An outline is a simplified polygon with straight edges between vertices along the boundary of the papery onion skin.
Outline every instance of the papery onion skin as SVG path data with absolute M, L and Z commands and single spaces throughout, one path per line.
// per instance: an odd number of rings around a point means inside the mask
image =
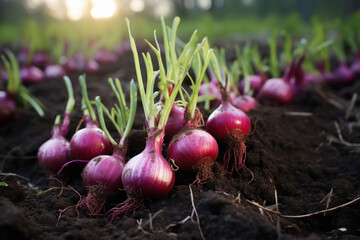
M 249 112 L 249 111 L 257 106 L 257 102 L 256 99 L 248 95 L 244 95 L 246 96 L 239 96 L 235 98 L 232 102 L 235 107 L 245 112 Z
M 65 71 L 62 66 L 54 64 L 52 64 L 45 67 L 44 74 L 46 78 L 56 78 L 61 77 L 65 75 Z
M 351 66 L 351 70 L 352 70 L 355 76 L 360 76 L 360 53 L 357 53 L 355 57 L 355 60 Z
M 165 135 L 164 140 L 166 143 L 170 142 L 170 141 L 173 137 L 176 134 L 186 125 L 188 121 L 185 120 L 184 117 L 185 108 L 182 107 L 177 105 L 178 104 L 173 104 L 170 114 L 165 127 Z
M 37 156 L 40 167 L 44 169 L 47 172 L 53 174 L 57 173 L 62 167 L 66 163 L 71 160 L 70 153 L 70 144 L 62 135 L 56 135 L 41 145 L 38 151 Z
M 206 126 L 206 130 L 220 143 L 226 143 L 229 136 L 235 130 L 240 130 L 245 138 L 245 136 L 251 128 L 251 124 L 249 119 L 245 113 L 241 110 L 236 108 L 228 101 L 224 101 L 216 110 L 212 112 L 207 121 Z
M 70 150 L 72 159 L 89 160 L 97 156 L 102 155 L 111 155 L 113 151 L 112 145 L 102 130 L 98 127 L 97 127 L 95 123 L 91 123 L 86 125 L 86 127 L 79 130 L 73 135 L 70 141 Z
M 27 66 L 29 67 L 22 68 L 20 71 L 20 77 L 23 83 L 26 84 L 40 82 L 44 80 L 44 74 L 42 70 L 35 66 Z
M 128 195 L 137 199 L 151 199 L 163 197 L 171 190 L 174 184 L 175 175 L 170 165 L 162 155 L 162 142 L 163 144 L 164 132 L 160 133 L 156 133 L 156 136 L 150 135 L 147 140 L 145 149 L 139 154 L 129 160 L 124 167 L 122 174 L 122 183 Z
M 253 90 L 254 94 L 258 94 L 257 93 L 261 88 L 264 82 L 264 78 L 262 76 L 258 75 L 249 75 L 250 84 L 250 88 Z M 244 93 L 245 82 L 244 78 L 243 80 L 241 80 L 238 88 L 241 93 Z
M 328 78 L 327 81 L 330 84 L 341 87 L 347 86 L 353 83 L 355 79 L 355 76 L 352 70 L 347 66 L 346 62 L 342 61 L 343 62 L 340 62 L 338 67 L 333 73 L 333 74 L 332 78 Z
M 167 152 L 167 156 L 175 161 L 176 166 L 178 166 L 179 170 L 190 171 L 198 171 L 202 164 L 209 163 L 207 164 L 213 165 L 216 160 L 219 151 L 217 142 L 212 135 L 205 131 L 201 129 L 186 128 L 186 129 L 175 136 L 170 143 Z
M 101 155 L 94 158 L 89 161 L 84 168 L 82 172 L 82 178 L 84 186 L 87 187 L 98 185 L 104 186 L 112 192 L 117 192 L 122 186 L 122 178 L 121 180 L 122 171 L 125 165 L 125 158 L 124 154 L 116 153 L 112 155 Z
M 99 49 L 95 54 L 93 59 L 99 63 L 103 64 L 108 63 L 112 63 L 117 61 L 118 57 L 115 53 L 108 51 L 107 51 L 104 49 Z
M 273 79 L 268 79 L 264 84 L 257 95 L 258 99 L 265 103 L 276 104 L 291 104 L 294 98 L 294 92 L 290 84 L 282 79 L 280 78 L 271 78 Z
M 215 99 L 210 100 L 210 107 L 213 108 L 219 106 L 221 102 L 221 94 L 218 85 L 214 82 L 209 82 L 207 83 L 202 83 L 199 88 L 199 95 L 205 95 L 207 94 L 212 95 L 216 97 Z
M 7 92 L 3 91 L 0 91 L 0 123 L 3 123 L 8 122 L 15 119 L 16 115 L 16 105 L 14 100 L 14 96 L 10 96 L 12 95 Z

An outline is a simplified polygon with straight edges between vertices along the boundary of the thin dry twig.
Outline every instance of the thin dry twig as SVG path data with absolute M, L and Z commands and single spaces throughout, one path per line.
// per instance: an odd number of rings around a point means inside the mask
M 145 226 L 149 224 L 150 230 L 153 231 L 154 231 L 153 228 L 153 222 L 152 222 L 154 218 L 160 214 L 160 212 L 161 214 L 163 210 L 162 209 L 158 211 L 153 215 L 150 213 L 149 214 L 149 220 L 145 222 L 142 226 Z
M 230 197 L 232 201 L 236 207 L 240 207 L 238 206 L 241 205 L 241 194 L 239 191 L 238 194 L 235 198 L 235 196 L 224 191 L 215 191 L 216 193 L 220 193 L 226 195 L 224 196 Z
M 141 230 L 144 234 L 149 235 L 151 235 L 151 233 L 143 229 L 142 222 L 143 219 L 142 218 L 138 220 L 136 220 L 138 224 L 138 230 Z
M 195 213 L 196 217 L 197 220 L 196 221 L 198 225 L 199 230 L 201 238 L 205 240 L 205 238 L 202 231 L 200 223 L 199 216 L 196 209 L 194 201 L 194 199 L 192 189 L 190 184 L 189 186 L 190 194 L 192 206 L 193 208 L 191 216 L 192 221 L 193 220 L 193 216 Z
M 14 176 L 25 180 L 30 181 L 30 179 L 28 178 L 15 173 L 6 173 L 0 172 L 0 176 Z
M 59 214 L 56 225 L 57 226 L 60 219 L 63 213 L 70 209 L 75 207 L 76 215 L 77 213 L 77 218 L 79 218 L 79 212 L 77 208 L 82 199 L 82 198 L 81 194 L 72 187 L 70 186 L 69 188 L 75 192 L 79 197 L 80 198 L 77 204 L 75 205 L 69 206 L 64 209 L 59 209 Z
M 331 188 L 330 192 L 319 202 L 321 203 L 325 203 L 326 205 L 326 209 L 328 209 L 331 201 L 331 199 L 333 195 L 333 188 Z M 327 213 L 324 213 L 324 217 L 326 214 Z M 326 204 L 325 202 L 326 200 Z
M 281 239 L 281 231 L 280 220 L 279 216 L 277 216 L 276 223 L 276 228 L 278 239 Z M 275 208 L 278 213 L 279 211 L 278 196 L 276 188 L 274 191 L 275 199 Z
M 304 117 L 313 116 L 313 113 L 309 112 L 285 112 L 285 115 L 292 116 L 302 116 Z
M 349 119 L 352 112 L 354 108 L 358 95 L 359 94 L 355 93 L 352 96 L 352 98 L 346 111 L 345 118 L 347 120 Z
M 338 138 L 341 144 L 342 144 L 349 147 L 360 147 L 360 143 L 350 143 L 344 140 L 343 136 L 342 135 L 341 130 L 338 123 L 335 120 L 334 124 L 338 135 Z
M 44 191 L 41 191 L 36 194 L 34 194 L 38 197 L 47 193 L 51 191 L 59 190 L 60 188 L 60 194 L 59 192 L 58 196 L 61 196 L 64 190 L 72 190 L 72 188 L 66 187 L 60 186 L 62 187 L 53 187 L 49 188 Z
M 320 214 L 333 211 L 347 206 L 352 204 L 360 200 L 360 197 L 358 197 L 348 202 L 337 206 L 332 208 L 327 209 L 314 212 L 306 214 L 300 215 L 284 215 L 282 214 L 278 211 L 270 209 L 259 204 L 253 201 L 246 199 L 247 202 L 259 208 L 261 208 L 266 211 L 277 215 L 284 218 L 304 218 L 309 217 Z
M 337 96 L 329 91 L 326 92 L 326 93 L 318 87 L 315 87 L 314 89 L 316 93 L 320 96 L 326 101 L 330 104 L 339 109 L 344 111 L 346 108 L 347 105 L 348 107 L 347 101 Z
M 191 220 L 191 216 L 190 215 L 186 217 L 182 220 L 180 221 L 179 221 L 176 223 L 169 224 L 169 225 L 165 227 L 165 231 L 166 231 L 171 228 L 176 226 L 179 225 L 183 224 L 190 220 Z

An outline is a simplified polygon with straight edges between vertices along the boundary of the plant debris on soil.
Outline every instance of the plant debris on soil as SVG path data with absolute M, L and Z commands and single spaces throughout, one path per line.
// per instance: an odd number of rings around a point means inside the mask
M 48 176 L 39 168 L 36 156 L 39 146 L 48 139 L 56 115 L 63 113 L 67 99 L 66 86 L 61 78 L 28 85 L 30 92 L 46 106 L 46 115 L 42 119 L 32 110 L 20 110 L 17 120 L 0 126 L 0 182 L 5 182 L 7 186 L 0 187 L 0 239 L 181 239 L 360 239 L 360 201 L 355 201 L 360 195 L 360 149 L 359 98 L 352 101 L 354 93 L 360 93 L 360 81 L 345 89 L 311 89 L 289 106 L 261 106 L 248 113 L 253 125 L 257 119 L 255 132 L 246 140 L 247 152 L 246 165 L 254 174 L 254 181 L 246 169 L 241 176 L 224 174 L 221 163 L 225 148 L 221 145 L 218 159 L 213 169 L 215 175 L 201 186 L 188 186 L 195 180 L 195 174 L 176 172 L 175 186 L 165 198 L 145 202 L 143 207 L 128 215 L 120 216 L 112 221 L 104 213 L 94 217 L 88 216 L 82 209 L 74 207 L 86 193 L 78 171 L 66 177 Z M 98 74 L 87 75 L 88 94 L 91 100 L 100 95 L 105 106 L 111 106 L 116 99 L 107 81 L 108 77 L 120 77 L 125 92 L 128 92 L 128 84 L 135 74 L 130 51 L 115 64 L 103 66 Z M 140 104 L 129 142 L 128 159 L 142 151 L 145 144 L 144 120 Z M 75 131 L 82 116 L 80 106 L 80 90 L 77 73 L 69 76 L 72 80 L 77 102 L 72 116 L 68 140 Z M 108 199 L 107 210 L 126 199 L 125 192 Z M 210 112 L 202 111 L 206 120 Z

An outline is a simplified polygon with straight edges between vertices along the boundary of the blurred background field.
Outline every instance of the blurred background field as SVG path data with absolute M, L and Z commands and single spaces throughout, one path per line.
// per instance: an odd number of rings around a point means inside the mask
M 178 33 L 187 37 L 197 28 L 200 36 L 208 36 L 210 40 L 220 39 L 252 37 L 261 38 L 268 36 L 273 29 L 285 30 L 294 37 L 305 36 L 311 34 L 311 23 L 317 18 L 327 29 L 336 30 L 339 21 L 349 24 L 357 25 L 360 21 L 360 14 L 358 10 L 360 6 L 360 1 L 356 0 L 274 0 L 270 1 L 264 0 L 118 0 L 0 0 L 0 43 L 27 44 L 37 38 L 43 41 L 40 45 L 44 47 L 50 43 L 48 39 L 57 36 L 57 38 L 106 38 L 108 44 L 126 38 L 124 17 L 129 17 L 132 22 L 134 35 L 140 38 L 152 38 L 154 29 L 159 28 L 159 19 L 161 15 L 170 20 L 175 16 L 180 16 L 182 20 Z

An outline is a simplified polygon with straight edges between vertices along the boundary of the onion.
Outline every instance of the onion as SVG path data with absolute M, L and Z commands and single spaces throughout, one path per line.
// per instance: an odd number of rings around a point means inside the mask
M 69 58 L 65 56 L 64 56 L 60 58 L 61 65 L 67 74 L 68 73 L 74 71 L 76 67 L 76 62 L 74 58 Z
M 250 86 L 253 91 L 254 94 L 258 94 L 257 93 L 260 89 L 262 86 L 264 82 L 263 76 L 257 75 L 249 75 Z M 245 80 L 241 80 L 240 84 L 239 85 L 239 92 L 241 93 L 245 93 L 243 92 L 244 90 L 245 84 Z
M 229 173 L 233 173 L 234 169 L 238 174 L 240 169 L 245 168 L 247 169 L 245 165 L 246 151 L 245 141 L 248 133 L 251 127 L 250 121 L 246 114 L 239 109 L 234 107 L 229 101 L 225 95 L 221 104 L 209 117 L 206 124 L 206 129 L 219 143 L 223 144 L 227 144 L 228 147 L 224 156 L 224 170 Z M 230 160 L 232 153 L 234 156 L 234 163 L 230 165 Z
M 70 151 L 70 145 L 69 141 L 64 138 L 68 132 L 70 121 L 70 115 L 74 107 L 75 103 L 71 81 L 68 77 L 63 77 L 67 88 L 68 95 L 68 99 L 64 115 L 63 121 L 61 123 L 60 114 L 56 117 L 54 125 L 51 132 L 51 138 L 40 146 L 37 155 L 40 166 L 48 173 L 53 174 L 59 172 L 65 164 L 71 160 Z
M 111 195 L 115 194 L 119 191 L 122 186 L 122 182 L 121 178 L 123 169 L 125 164 L 125 152 L 118 151 L 114 151 L 113 155 L 101 155 L 94 158 L 87 163 L 83 170 L 81 175 L 84 186 L 88 189 L 88 195 L 82 199 L 78 205 L 87 211 L 88 214 L 93 216 L 97 215 L 104 206 L 107 198 Z
M 117 56 L 115 53 L 110 52 L 103 49 L 99 49 L 95 54 L 94 56 L 94 60 L 101 64 L 110 63 L 116 62 L 118 57 Z
M 249 111 L 257 106 L 257 104 L 256 99 L 248 95 L 243 95 L 245 96 L 239 96 L 235 98 L 232 102 L 235 107 L 240 109 L 241 110 L 245 112 L 249 112 Z
M 5 91 L 0 91 L 0 122 L 3 123 L 15 119 L 16 115 L 16 103 L 15 99 L 21 100 L 24 104 L 28 104 L 32 106 L 37 112 L 41 116 L 45 115 L 44 114 L 40 101 L 33 97 L 27 89 L 21 84 L 21 80 L 19 70 L 19 65 L 14 54 L 10 50 L 5 50 L 7 55 L 1 55 L 0 58 L 4 65 L 6 70 L 7 84 Z
M 294 98 L 294 94 L 293 89 L 289 83 L 280 78 L 271 78 L 273 79 L 268 79 L 264 84 L 260 90 L 257 96 L 258 99 L 265 103 L 276 104 L 291 104 Z
M 84 116 L 85 122 L 85 128 L 80 129 L 73 135 L 70 141 L 70 150 L 72 159 L 86 160 L 90 160 L 95 157 L 101 155 L 110 155 L 112 152 L 112 148 L 111 144 L 104 133 L 97 125 L 97 124 L 90 119 L 89 116 Z
M 310 88 L 312 86 L 317 86 L 315 85 L 324 86 L 325 82 L 325 79 L 321 75 L 309 73 L 304 73 L 304 84 L 305 88 Z
M 218 153 L 218 145 L 216 141 L 212 135 L 205 131 L 201 129 L 189 128 L 185 128 L 172 139 L 167 150 L 167 156 L 174 161 L 179 170 L 186 171 L 193 171 L 198 172 L 195 182 L 201 183 L 205 180 L 213 175 L 211 168 L 216 160 Z
M 112 192 L 117 192 L 122 185 L 121 176 L 122 171 L 125 164 L 125 157 L 124 153 L 120 152 L 115 152 L 111 155 L 101 155 L 94 158 L 88 162 L 82 172 L 82 178 L 84 186 L 88 187 L 100 184 L 104 185 Z
M 173 170 L 162 154 L 162 145 L 164 137 L 164 133 L 162 132 L 158 133 L 156 132 L 148 137 L 145 148 L 142 152 L 129 160 L 123 169 L 122 180 L 124 187 L 128 195 L 137 198 L 150 199 L 163 197 L 172 189 L 175 179 Z
M 54 174 L 58 172 L 62 167 L 66 163 L 71 160 L 70 153 L 70 145 L 68 141 L 59 133 L 59 125 L 55 125 L 52 130 L 52 138 L 47 141 L 41 145 L 38 151 L 37 156 L 39 163 L 40 167 L 44 169 L 47 173 Z
M 207 95 L 207 94 L 211 95 L 215 97 L 215 99 L 210 100 L 210 107 L 213 108 L 218 107 L 221 102 L 221 94 L 218 85 L 217 85 L 213 82 L 210 82 L 206 83 L 202 83 L 199 88 L 199 95 Z
M 32 62 L 33 65 L 41 69 L 45 69 L 43 68 L 48 64 L 49 60 L 49 58 L 47 54 L 43 52 L 36 52 L 33 57 Z
M 328 83 L 333 85 L 342 87 L 347 86 L 353 83 L 355 78 L 355 76 L 353 72 L 347 65 L 345 61 L 341 61 L 339 64 L 338 68 L 334 71 L 332 77 L 330 78 L 326 78 L 326 79 Z
M 357 55 L 356 53 L 355 60 L 351 66 L 351 70 L 353 71 L 354 75 L 359 76 L 360 76 L 360 53 L 358 53 Z
M 15 119 L 16 113 L 16 107 L 15 100 L 13 95 L 8 93 L 9 92 L 1 91 L 0 92 L 0 123 L 3 123 L 8 122 Z
M 167 122 L 165 128 L 165 137 L 164 139 L 167 144 L 173 137 L 176 134 L 189 122 L 184 119 L 185 108 L 182 107 L 177 105 L 178 104 L 174 103 L 171 109 L 171 111 Z
M 86 62 L 86 66 L 85 71 L 88 73 L 94 73 L 99 71 L 100 67 L 97 61 L 93 60 L 90 60 Z
M 45 77 L 48 78 L 56 78 L 61 77 L 65 75 L 65 70 L 59 65 L 54 64 L 46 66 L 46 67 L 44 71 Z
M 26 84 L 32 83 L 39 82 L 43 81 L 44 77 L 44 74 L 42 70 L 35 66 L 28 66 L 26 67 L 21 69 L 20 72 L 20 77 L 23 83 Z

